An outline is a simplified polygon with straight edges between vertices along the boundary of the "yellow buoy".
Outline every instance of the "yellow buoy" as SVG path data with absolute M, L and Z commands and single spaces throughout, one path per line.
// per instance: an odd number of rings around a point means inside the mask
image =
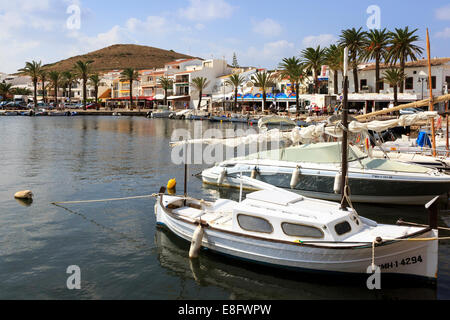
M 175 189 L 177 184 L 176 179 L 172 179 L 168 182 L 167 187 L 168 190 Z
M 17 199 L 31 199 L 33 198 L 33 194 L 32 191 L 28 190 L 24 190 L 26 191 L 20 191 L 18 192 L 13 196 Z

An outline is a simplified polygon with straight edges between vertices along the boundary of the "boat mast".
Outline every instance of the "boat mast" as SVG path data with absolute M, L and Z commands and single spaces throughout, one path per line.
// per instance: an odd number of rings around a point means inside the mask
M 431 64 L 430 45 L 429 32 L 427 27 L 427 49 L 428 61 L 429 91 L 429 111 L 434 111 L 433 97 L 432 84 Z M 433 157 L 436 157 L 436 143 L 435 126 L 434 119 L 431 119 L 431 129 L 432 141 Z
M 343 73 L 344 77 L 343 92 L 343 103 L 342 124 L 343 128 L 342 149 L 342 170 L 341 193 L 341 210 L 347 210 L 349 204 L 345 195 L 347 188 L 348 162 L 348 99 L 348 46 L 344 50 L 344 68 Z

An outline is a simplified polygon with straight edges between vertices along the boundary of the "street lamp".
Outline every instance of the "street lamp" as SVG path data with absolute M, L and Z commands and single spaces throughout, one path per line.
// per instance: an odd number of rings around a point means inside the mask
M 421 100 L 425 99 L 424 98 L 424 82 L 427 82 L 428 84 L 428 76 L 424 71 L 420 71 L 419 73 L 419 77 L 418 82 L 421 83 L 422 87 L 422 98 Z

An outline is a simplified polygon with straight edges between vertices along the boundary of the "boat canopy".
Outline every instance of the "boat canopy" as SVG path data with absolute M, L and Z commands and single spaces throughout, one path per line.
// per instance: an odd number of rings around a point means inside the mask
M 341 154 L 342 147 L 340 142 L 332 142 L 330 143 L 319 143 L 286 148 L 275 150 L 263 151 L 249 156 L 243 159 L 248 160 L 263 159 L 268 160 L 294 162 L 317 163 L 341 163 L 342 159 Z M 348 157 L 349 162 L 359 161 L 361 165 L 364 169 L 373 170 L 415 173 L 429 173 L 431 169 L 422 166 L 394 161 L 385 159 L 374 159 L 370 158 L 356 146 L 349 146 Z
M 341 143 L 331 143 L 322 143 L 312 144 L 274 150 L 263 151 L 244 158 L 249 160 L 258 159 L 265 159 L 278 161 L 297 162 L 322 163 L 341 163 L 342 159 L 341 154 Z M 367 158 L 366 154 L 356 147 L 350 146 L 349 150 L 348 161 L 355 161 L 359 159 Z

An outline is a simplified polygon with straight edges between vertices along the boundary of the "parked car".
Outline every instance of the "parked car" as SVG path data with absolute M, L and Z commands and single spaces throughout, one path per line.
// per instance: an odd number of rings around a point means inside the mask
M 100 104 L 93 103 L 91 104 L 86 105 L 86 110 L 99 110 L 100 108 Z

